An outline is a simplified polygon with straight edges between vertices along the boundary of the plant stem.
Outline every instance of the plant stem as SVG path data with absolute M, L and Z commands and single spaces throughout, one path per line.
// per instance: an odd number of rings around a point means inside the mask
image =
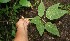
M 42 0 L 41 1 L 42 3 Z
M 24 18 L 27 19 L 34 19 L 32 18 Z

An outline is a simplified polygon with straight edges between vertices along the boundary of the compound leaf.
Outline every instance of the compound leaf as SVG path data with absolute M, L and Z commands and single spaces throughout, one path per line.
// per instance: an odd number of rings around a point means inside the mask
M 31 5 L 31 3 L 29 1 L 25 0 L 20 0 L 19 3 L 19 4 L 23 6 L 30 7 Z
M 44 15 L 45 7 L 43 3 L 42 1 L 38 7 L 38 15 L 41 17 Z
M 6 3 L 12 0 L 0 0 L 1 3 Z
M 59 32 L 56 26 L 50 22 L 47 22 L 45 25 L 45 29 L 49 32 L 55 35 L 60 36 L 59 33 Z
M 31 24 L 32 23 L 36 24 L 37 30 L 38 30 L 40 35 L 42 36 L 42 35 L 44 31 L 44 26 L 42 22 L 41 21 L 39 16 L 36 16 L 35 18 L 31 20 Z
M 58 9 L 60 3 L 53 5 L 47 9 L 46 14 L 47 12 L 46 17 L 51 20 L 60 18 L 62 16 L 68 12 L 69 11 Z

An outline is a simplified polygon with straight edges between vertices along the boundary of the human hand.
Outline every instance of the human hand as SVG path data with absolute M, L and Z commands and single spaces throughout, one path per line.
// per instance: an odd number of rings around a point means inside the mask
M 29 23 L 29 19 L 23 17 L 20 19 L 19 20 L 16 24 L 17 30 L 16 35 L 14 41 L 28 41 L 28 33 L 27 26 Z
M 19 28 L 23 28 L 27 29 L 27 25 L 29 24 L 29 19 L 23 17 L 20 19 L 19 20 L 16 24 L 16 27 Z

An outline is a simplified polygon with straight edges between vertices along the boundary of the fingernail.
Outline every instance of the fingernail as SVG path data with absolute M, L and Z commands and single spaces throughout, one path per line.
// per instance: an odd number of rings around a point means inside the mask
M 25 17 L 21 16 L 22 19 L 25 19 L 23 18 Z

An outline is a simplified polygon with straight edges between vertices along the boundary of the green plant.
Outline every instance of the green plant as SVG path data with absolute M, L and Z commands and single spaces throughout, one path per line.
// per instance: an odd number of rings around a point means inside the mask
M 0 3 L 6 3 L 12 0 L 0 0 Z
M 40 5 L 38 7 L 38 15 L 41 17 L 44 15 L 45 7 L 42 1 L 41 1 Z
M 3 21 L 6 22 L 12 22 L 12 36 L 15 36 L 15 31 L 16 31 L 15 27 L 14 23 L 15 25 L 17 18 L 16 20 L 17 16 L 16 18 L 17 14 L 15 13 L 19 13 L 18 12 L 17 8 L 18 9 L 22 6 L 17 5 L 13 5 L 13 7 L 8 7 L 6 4 L 6 8 L 4 8 L 0 9 L 0 15 L 4 14 L 6 14 L 9 18 L 9 20 L 7 21 Z M 9 16 L 9 14 L 10 14 L 10 15 Z M 0 17 L 1 17 L 2 16 L 0 16 Z
M 70 15 L 70 4 L 66 4 L 59 7 L 62 7 L 60 8 L 67 10 L 69 15 Z
M 38 7 L 38 15 L 40 15 L 35 17 L 31 20 L 31 24 L 32 23 L 36 24 L 37 30 L 38 30 L 40 35 L 42 36 L 42 35 L 44 31 L 45 28 L 48 32 L 49 32 L 55 35 L 60 36 L 59 33 L 59 32 L 55 24 L 53 24 L 50 22 L 43 23 L 43 21 L 41 19 L 42 16 L 44 15 L 45 7 L 42 1 L 42 0 L 41 1 L 41 2 L 39 6 Z M 58 8 L 60 3 L 56 3 L 58 4 L 55 4 L 49 7 L 46 12 L 46 17 L 51 20 L 57 19 L 64 15 L 65 14 L 69 12 L 65 10 L 62 10 Z
M 60 18 L 62 16 L 68 12 L 69 11 L 58 9 L 60 3 L 59 3 L 57 4 L 56 4 L 48 8 L 46 12 L 46 14 L 47 12 L 46 17 L 51 20 Z M 51 13 L 52 13 L 52 14 L 51 15 Z M 56 17 L 56 15 L 57 15 L 57 16 Z
M 19 4 L 23 6 L 30 7 L 31 5 L 31 3 L 29 1 L 25 0 L 20 0 L 19 3 Z

